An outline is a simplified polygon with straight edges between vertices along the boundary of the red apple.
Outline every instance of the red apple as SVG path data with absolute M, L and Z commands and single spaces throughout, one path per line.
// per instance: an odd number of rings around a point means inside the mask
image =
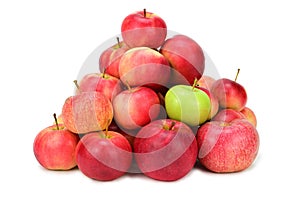
M 257 125 L 257 119 L 255 114 L 254 111 L 247 107 L 244 107 L 240 112 L 244 115 L 247 120 L 256 127 Z
M 219 111 L 212 120 L 215 121 L 231 122 L 232 120 L 237 119 L 245 119 L 245 117 L 241 112 L 231 109 L 224 109 L 220 111 Z
M 122 84 L 120 80 L 119 79 L 108 74 L 102 73 L 89 73 L 84 76 L 79 83 L 79 88 L 76 93 L 85 92 L 95 91 L 103 93 L 110 101 L 119 93 L 121 92 L 122 88 Z
M 119 73 L 119 62 L 122 56 L 129 48 L 122 40 L 120 43 L 119 38 L 117 38 L 117 44 L 114 45 L 107 49 L 102 53 L 101 54 L 99 60 L 99 66 L 100 72 L 108 74 L 113 76 L 117 78 L 120 78 Z
M 73 168 L 77 165 L 75 158 L 75 149 L 77 144 L 79 140 L 79 136 L 73 133 L 66 129 L 66 127 L 62 124 L 58 124 L 56 117 L 54 114 L 56 124 L 48 127 L 40 131 L 35 138 L 34 142 L 33 147 L 34 154 L 38 162 L 45 168 L 51 170 L 68 170 Z
M 215 81 L 216 80 L 212 77 L 207 75 L 203 75 L 197 82 L 197 84 L 199 87 L 206 88 L 206 89 L 211 90 L 212 86 Z
M 126 173 L 129 168 L 131 164 L 132 158 L 132 150 L 130 145 L 126 138 L 122 135 L 118 133 L 113 131 L 109 131 L 105 132 L 101 131 L 102 132 L 94 132 L 84 135 L 81 139 L 77 146 L 75 154 L 78 167 L 82 173 L 88 177 L 96 180 L 107 181 L 116 179 L 120 177 Z
M 122 129 L 136 129 L 141 127 L 149 123 L 158 117 L 160 110 L 160 102 L 159 98 L 155 92 L 151 89 L 146 87 L 136 87 L 134 88 L 130 88 L 121 92 L 114 98 L 113 103 L 114 115 L 114 119 L 118 126 Z
M 75 133 L 85 134 L 89 132 L 103 130 L 109 125 L 113 118 L 113 109 L 112 105 L 110 101 L 103 93 L 95 92 L 84 92 L 71 97 L 67 98 L 63 106 L 62 110 L 62 114 L 63 122 L 67 129 Z
M 160 49 L 161 54 L 165 56 L 169 62 L 173 69 L 172 74 L 171 80 L 173 85 L 178 84 L 186 84 L 193 85 L 195 78 L 198 80 L 200 79 L 204 71 L 205 65 L 205 59 L 203 51 L 199 44 L 192 39 L 184 35 L 175 35 L 174 37 L 167 39 Z
M 160 120 L 156 120 L 145 126 L 139 131 L 134 141 L 134 151 L 137 164 L 141 171 L 147 176 L 154 179 L 164 181 L 174 181 L 180 179 L 190 172 L 196 162 L 198 150 L 196 139 L 190 127 L 181 122 L 170 119 L 164 119 Z
M 122 82 L 131 86 L 147 86 L 153 89 L 158 90 L 162 87 L 166 86 L 169 80 L 170 74 L 170 67 L 168 62 L 164 56 L 157 51 L 154 50 L 147 47 L 137 47 L 129 50 L 123 55 L 120 61 L 119 66 L 119 70 L 120 78 Z
M 245 88 L 240 84 L 235 81 L 229 79 L 223 78 L 215 81 L 215 82 L 212 86 L 211 92 L 212 92 L 214 96 L 218 99 L 220 107 L 225 108 L 230 108 L 235 110 L 240 111 L 245 107 L 247 100 L 247 94 Z
M 160 47 L 163 43 L 166 37 L 167 33 L 167 29 L 166 24 L 163 19 L 154 13 L 148 12 L 144 9 L 143 11 L 139 11 L 131 14 L 126 17 L 122 22 L 121 31 L 124 42 L 131 48 L 136 47 L 143 47 L 141 46 L 152 48 L 156 48 Z
M 236 119 L 228 123 L 220 121 L 214 121 L 208 122 L 204 124 L 199 128 L 196 136 L 198 144 L 199 150 L 198 158 L 201 164 L 209 170 L 220 173 L 233 172 L 241 171 L 247 169 L 254 161 L 258 153 L 259 147 L 259 137 L 258 133 L 256 129 L 248 120 L 244 119 Z

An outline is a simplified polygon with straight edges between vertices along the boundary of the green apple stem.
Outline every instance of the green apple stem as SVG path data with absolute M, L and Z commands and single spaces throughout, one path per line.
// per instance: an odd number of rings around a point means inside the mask
M 237 79 L 240 71 L 239 67 L 238 69 L 234 80 L 236 82 Z
M 144 14 L 144 18 L 146 18 L 146 9 L 144 8 L 143 10 Z
M 194 89 L 197 85 L 197 81 L 198 81 L 196 77 L 194 80 L 194 82 L 192 86 L 192 91 L 194 91 Z
M 58 131 L 59 129 L 59 127 L 56 115 L 56 113 L 53 114 L 53 115 L 57 129 Z

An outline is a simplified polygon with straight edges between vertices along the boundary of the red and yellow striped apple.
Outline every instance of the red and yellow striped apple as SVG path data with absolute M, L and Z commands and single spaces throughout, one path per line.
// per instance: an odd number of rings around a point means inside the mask
M 85 134 L 91 132 L 96 131 L 103 130 L 109 125 L 113 118 L 113 109 L 112 104 L 108 98 L 103 94 L 95 91 L 93 92 L 84 92 L 67 98 L 63 106 L 62 111 L 63 124 L 65 125 L 67 129 L 75 133 Z

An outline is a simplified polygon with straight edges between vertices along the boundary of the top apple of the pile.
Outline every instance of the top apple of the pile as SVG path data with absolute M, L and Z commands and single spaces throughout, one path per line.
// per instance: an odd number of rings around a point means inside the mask
M 143 46 L 151 48 L 157 48 L 161 46 L 164 42 L 166 38 L 167 34 L 167 27 L 165 21 L 159 16 L 151 12 L 147 12 L 145 11 L 138 11 L 127 16 L 125 18 L 122 23 L 121 30 L 122 36 L 124 41 L 130 48 L 137 47 L 141 47 Z

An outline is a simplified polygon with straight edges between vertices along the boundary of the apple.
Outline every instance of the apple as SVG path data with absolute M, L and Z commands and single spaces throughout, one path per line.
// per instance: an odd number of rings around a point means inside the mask
M 36 136 L 33 144 L 33 148 L 34 154 L 37 160 L 40 164 L 43 167 L 50 170 L 69 170 L 73 168 L 77 165 L 75 158 L 75 151 L 77 144 L 79 140 L 79 136 L 73 133 L 66 129 L 66 128 L 63 124 L 59 124 L 56 118 L 56 115 L 54 114 L 56 124 L 48 127 L 40 131 Z
M 164 56 L 157 51 L 147 47 L 136 47 L 127 51 L 122 57 L 119 64 L 119 70 L 120 78 L 124 84 L 127 84 L 134 87 L 137 86 L 147 86 L 159 91 L 161 87 L 167 86 L 170 76 L 170 72 L 171 70 L 168 62 Z
M 121 33 L 124 41 L 130 48 L 137 47 L 143 47 L 141 46 L 152 48 L 157 48 L 161 46 L 165 40 L 167 33 L 167 29 L 165 21 L 160 17 L 154 13 L 148 12 L 145 9 L 142 11 L 135 12 L 125 17 L 122 23 L 121 29 Z
M 145 125 L 149 123 L 153 120 L 157 118 L 160 112 L 160 101 L 158 96 L 152 89 L 145 87 L 136 87 L 134 88 L 129 88 L 123 91 L 116 96 L 112 102 L 114 111 L 114 119 L 118 126 L 122 129 L 128 129 L 130 130 L 140 128 Z
M 160 49 L 160 53 L 166 57 L 173 69 L 171 78 L 172 82 L 171 83 L 172 85 L 183 84 L 187 84 L 192 85 L 195 79 L 199 80 L 204 72 L 205 64 L 205 59 L 203 51 L 199 44 L 189 37 L 184 35 L 176 35 L 166 40 Z
M 207 75 L 203 75 L 197 82 L 197 86 L 200 87 L 205 88 L 209 90 L 211 90 L 212 86 L 215 81 L 216 80 L 212 77 Z
M 224 109 L 220 111 L 214 116 L 215 117 L 211 120 L 216 121 L 231 122 L 232 120 L 237 119 L 245 119 L 245 117 L 241 112 L 231 109 Z
M 211 90 L 214 95 L 218 100 L 219 101 L 219 105 L 223 108 L 230 108 L 235 110 L 240 111 L 245 107 L 247 100 L 247 94 L 245 89 L 243 86 L 236 82 L 226 78 L 222 78 L 215 81 L 213 85 Z
M 254 111 L 247 107 L 244 107 L 240 112 L 244 115 L 246 119 L 256 127 L 257 125 L 257 119 L 255 114 Z
M 67 129 L 75 133 L 85 134 L 91 132 L 96 131 L 103 130 L 109 125 L 113 118 L 113 109 L 112 104 L 108 98 L 103 94 L 99 92 L 91 91 L 93 92 L 83 92 L 79 94 L 69 97 L 66 99 L 62 109 L 62 114 L 63 122 Z
M 211 109 L 211 101 L 208 95 L 204 91 L 199 89 L 195 87 L 195 85 L 191 86 L 187 85 L 178 85 L 171 87 L 168 91 L 165 96 L 165 106 L 168 117 L 188 124 L 188 125 L 195 126 L 199 125 L 205 122 L 209 118 Z
M 219 173 L 236 172 L 244 170 L 248 168 L 254 161 L 258 153 L 259 147 L 259 137 L 258 133 L 256 129 L 248 120 L 244 119 L 236 119 L 229 122 L 215 121 L 211 121 L 204 124 L 199 128 L 196 136 L 198 144 L 199 150 L 198 158 L 200 163 L 209 170 L 215 172 Z
M 115 44 L 107 49 L 102 53 L 101 54 L 99 58 L 99 68 L 101 73 L 105 73 L 117 78 L 120 78 L 119 73 L 119 62 L 122 56 L 129 48 L 123 41 L 120 42 L 118 36 L 117 39 L 117 44 Z
M 112 131 L 102 131 L 98 132 L 94 132 L 84 135 L 81 139 L 77 146 L 75 153 L 76 160 L 78 167 L 83 174 L 92 179 L 103 181 L 108 181 L 116 179 L 120 177 L 126 173 L 129 168 L 131 164 L 132 158 L 132 151 L 131 147 L 129 143 L 125 137 L 119 133 Z
M 240 84 L 236 82 L 236 79 L 239 72 L 239 68 L 236 77 L 234 81 L 226 78 L 222 78 L 215 81 L 212 86 L 211 91 L 216 98 L 218 99 L 220 107 L 225 108 L 230 108 L 235 110 L 240 111 L 244 108 L 247 102 L 247 94 L 245 88 Z
M 134 141 L 134 153 L 137 164 L 142 173 L 151 178 L 163 181 L 175 181 L 187 175 L 191 170 L 196 162 L 198 150 L 196 138 L 190 127 L 183 123 L 172 119 L 160 119 L 152 122 L 145 126 L 138 132 Z
M 89 73 L 84 76 L 79 83 L 78 86 L 79 87 L 76 92 L 77 94 L 81 92 L 86 92 L 95 91 L 103 93 L 110 101 L 119 93 L 121 92 L 122 88 L 122 82 L 117 78 L 105 73 Z

